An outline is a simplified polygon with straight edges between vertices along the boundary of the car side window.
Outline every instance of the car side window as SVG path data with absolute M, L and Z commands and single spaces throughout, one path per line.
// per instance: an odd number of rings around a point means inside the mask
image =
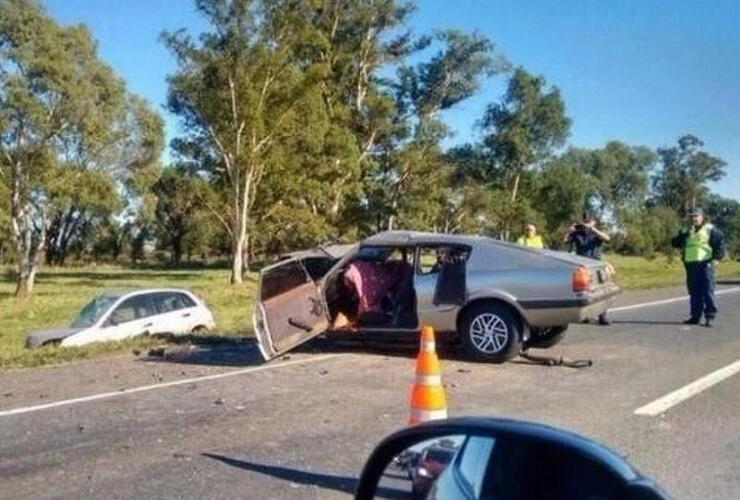
M 146 294 L 141 294 L 129 298 L 123 301 L 112 313 L 110 319 L 114 321 L 117 324 L 124 323 L 152 315 L 154 312 L 151 306 L 149 298 Z
M 195 307 L 196 305 L 194 301 L 187 295 L 183 293 L 177 293 L 178 300 L 181 306 L 180 308 L 186 308 Z
M 260 299 L 264 301 L 294 289 L 311 281 L 310 277 L 302 263 L 296 260 L 291 260 L 276 266 L 263 272 L 261 278 Z
M 464 483 L 469 490 L 472 498 L 479 498 L 483 484 L 490 457 L 495 443 L 494 439 L 490 437 L 483 437 L 471 436 L 466 442 L 464 446 L 457 458 L 456 468 Z
M 195 306 L 195 302 L 189 297 L 183 293 L 171 292 L 162 292 L 158 293 L 152 294 L 152 300 L 157 314 L 163 314 Z
M 423 275 L 439 273 L 444 264 L 464 263 L 469 256 L 470 252 L 468 249 L 460 247 L 447 245 L 431 245 L 429 246 L 423 246 L 419 248 L 417 263 L 417 274 Z

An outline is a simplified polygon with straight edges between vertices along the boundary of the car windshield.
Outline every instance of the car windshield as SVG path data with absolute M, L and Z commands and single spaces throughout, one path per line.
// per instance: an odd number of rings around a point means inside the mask
M 75 328 L 88 327 L 94 325 L 109 309 L 112 305 L 119 297 L 118 295 L 104 294 L 95 298 L 84 307 L 83 308 L 72 323 L 71 327 Z

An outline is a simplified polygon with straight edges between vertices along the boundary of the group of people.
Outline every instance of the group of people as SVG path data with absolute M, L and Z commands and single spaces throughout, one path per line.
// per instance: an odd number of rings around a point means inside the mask
M 687 286 L 690 297 L 690 317 L 682 323 L 693 325 L 699 324 L 703 317 L 705 326 L 711 327 L 717 314 L 717 305 L 714 291 L 715 285 L 714 270 L 715 262 L 725 257 L 724 235 L 706 219 L 702 208 L 694 207 L 688 213 L 689 225 L 681 230 L 672 240 L 672 246 L 680 250 L 686 273 Z M 604 243 L 610 240 L 609 234 L 602 228 L 598 227 L 596 216 L 592 213 L 584 213 L 582 220 L 570 226 L 564 237 L 563 242 L 569 245 L 569 249 L 580 256 L 600 260 Z M 542 238 L 537 232 L 535 225 L 526 224 L 524 234 L 516 241 L 520 245 L 535 248 L 545 248 Z M 607 314 L 603 313 L 598 319 L 600 325 L 610 324 Z

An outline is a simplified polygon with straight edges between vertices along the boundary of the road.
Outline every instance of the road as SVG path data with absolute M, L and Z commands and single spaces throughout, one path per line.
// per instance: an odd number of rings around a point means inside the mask
M 365 458 L 381 438 L 404 424 L 415 347 L 409 343 L 360 348 L 356 343 L 319 341 L 286 359 L 260 365 L 253 345 L 246 342 L 224 347 L 178 349 L 164 357 L 148 358 L 132 354 L 96 359 L 57 366 L 0 373 L 0 498 L 349 498 Z M 724 380 L 707 383 L 701 392 L 679 394 L 678 403 L 654 415 L 634 414 L 637 410 L 717 370 L 737 362 L 740 357 L 740 290 L 737 283 L 719 286 L 721 315 L 715 328 L 679 325 L 687 310 L 686 301 L 664 301 L 685 293 L 677 288 L 623 295 L 610 327 L 580 325 L 572 327 L 566 340 L 547 354 L 594 359 L 593 367 L 581 369 L 532 365 L 520 361 L 499 365 L 469 363 L 450 347 L 441 353 L 450 415 L 491 415 L 530 419 L 564 427 L 605 442 L 679 498 L 740 498 L 740 375 L 725 374 Z

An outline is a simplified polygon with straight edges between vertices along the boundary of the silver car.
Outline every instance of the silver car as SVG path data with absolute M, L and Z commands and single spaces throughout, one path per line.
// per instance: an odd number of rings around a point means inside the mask
M 598 315 L 607 309 L 621 289 L 615 282 L 613 269 L 607 263 L 556 251 L 531 249 L 485 237 L 400 231 L 378 233 L 356 245 L 333 246 L 289 254 L 261 271 L 253 318 L 255 332 L 264 359 L 271 359 L 326 331 L 391 332 L 415 332 L 423 325 L 429 325 L 439 332 L 457 332 L 468 355 L 477 360 L 502 362 L 516 355 L 523 346 L 548 348 L 562 339 L 567 326 Z

